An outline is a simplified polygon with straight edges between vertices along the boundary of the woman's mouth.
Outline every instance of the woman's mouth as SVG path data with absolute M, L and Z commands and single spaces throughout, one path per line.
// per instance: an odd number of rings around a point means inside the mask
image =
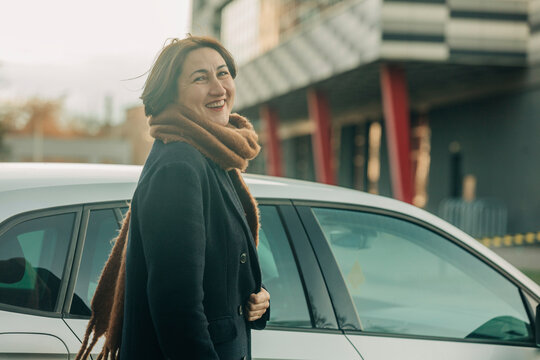
M 216 111 L 220 111 L 224 108 L 225 104 L 225 100 L 221 99 L 223 100 L 220 100 L 206 104 L 205 106 L 211 110 Z

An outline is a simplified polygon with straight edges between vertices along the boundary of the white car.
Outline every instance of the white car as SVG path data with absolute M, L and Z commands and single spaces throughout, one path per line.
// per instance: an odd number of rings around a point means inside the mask
M 538 310 L 540 287 L 508 263 L 463 232 L 423 210 L 391 199 L 337 187 L 280 178 L 246 175 L 245 180 L 260 204 L 261 222 L 259 253 L 264 282 L 272 296 L 270 321 L 265 331 L 253 331 L 253 358 L 260 359 L 360 359 L 366 360 L 411 359 L 540 359 Z M 0 359 L 71 359 L 78 352 L 90 313 L 89 306 L 101 271 L 141 170 L 138 166 L 59 164 L 18 164 L 0 163 Z

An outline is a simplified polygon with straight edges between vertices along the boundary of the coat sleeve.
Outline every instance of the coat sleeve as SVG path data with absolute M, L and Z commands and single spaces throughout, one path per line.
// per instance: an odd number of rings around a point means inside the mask
M 148 273 L 147 286 L 147 295 L 151 315 L 160 346 L 167 359 L 219 359 L 208 332 L 208 323 L 203 306 L 203 275 L 204 271 L 206 238 L 203 211 L 203 192 L 200 176 L 193 166 L 187 163 L 177 163 L 164 166 L 155 171 L 148 181 L 146 186 L 139 191 L 139 222 L 143 249 Z

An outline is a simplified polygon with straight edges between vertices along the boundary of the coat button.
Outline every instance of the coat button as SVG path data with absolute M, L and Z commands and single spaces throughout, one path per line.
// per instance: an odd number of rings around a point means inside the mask
M 247 255 L 246 253 L 242 253 L 240 256 L 240 261 L 242 264 L 246 263 L 247 259 Z
M 243 309 L 242 305 L 239 305 L 238 308 L 238 313 L 241 317 L 243 314 Z

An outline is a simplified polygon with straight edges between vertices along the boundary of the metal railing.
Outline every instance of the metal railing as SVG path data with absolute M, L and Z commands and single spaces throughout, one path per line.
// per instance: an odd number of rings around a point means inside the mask
M 470 201 L 465 201 L 461 199 L 444 199 L 439 206 L 439 216 L 454 225 L 476 238 L 490 237 L 504 235 L 507 233 L 507 219 L 508 213 L 506 207 L 501 201 L 494 199 L 486 199 Z

